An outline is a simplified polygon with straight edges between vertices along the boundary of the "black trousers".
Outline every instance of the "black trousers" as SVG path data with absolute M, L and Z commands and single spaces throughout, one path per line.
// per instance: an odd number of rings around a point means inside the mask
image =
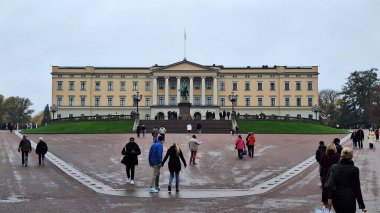
M 135 169 L 135 165 L 126 165 L 126 169 L 127 177 L 131 179 L 132 180 L 134 180 Z
M 24 164 L 28 162 L 28 156 L 29 152 L 27 151 L 23 151 L 21 152 L 22 154 L 22 164 Z
M 248 145 L 248 153 L 250 157 L 253 157 L 254 155 L 254 145 Z
M 363 148 L 363 141 L 364 140 L 360 139 L 358 141 L 359 148 Z
M 41 166 L 41 161 L 45 161 L 44 160 L 45 156 L 44 158 L 45 154 L 38 154 L 39 163 Z

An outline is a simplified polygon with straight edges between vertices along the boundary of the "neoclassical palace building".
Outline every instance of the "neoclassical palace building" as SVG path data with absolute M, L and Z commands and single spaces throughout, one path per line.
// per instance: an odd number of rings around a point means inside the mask
M 203 120 L 207 112 L 215 112 L 217 120 L 221 111 L 231 112 L 233 106 L 235 111 L 241 115 L 248 114 L 252 115 L 259 114 L 312 118 L 316 119 L 312 109 L 318 102 L 318 66 L 297 66 L 225 67 L 221 65 L 201 65 L 185 59 L 176 63 L 165 65 L 156 65 L 149 67 L 128 67 L 52 66 L 52 104 L 56 105 L 58 109 L 57 113 L 58 117 L 105 115 L 128 115 L 133 111 L 137 111 L 137 105 L 141 119 L 148 119 L 159 115 L 167 117 L 169 111 L 179 113 L 178 104 L 181 100 L 180 91 L 181 85 L 186 81 L 189 91 L 188 100 L 191 104 L 191 116 L 201 116 Z M 132 96 L 137 94 L 140 100 L 138 104 Z M 235 101 L 231 102 L 231 97 L 235 97 Z

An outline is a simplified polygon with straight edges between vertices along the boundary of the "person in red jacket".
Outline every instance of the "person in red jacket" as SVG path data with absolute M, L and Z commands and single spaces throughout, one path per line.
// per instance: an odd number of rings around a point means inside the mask
M 244 144 L 244 140 L 243 140 L 241 135 L 238 135 L 238 137 L 235 142 L 235 149 L 239 150 L 238 151 L 238 157 L 239 159 L 243 159 L 243 151 L 246 147 L 245 142 Z
M 248 148 L 248 155 L 253 158 L 254 156 L 254 147 L 256 140 L 256 139 L 252 132 L 249 132 L 247 137 L 246 140 L 246 144 Z

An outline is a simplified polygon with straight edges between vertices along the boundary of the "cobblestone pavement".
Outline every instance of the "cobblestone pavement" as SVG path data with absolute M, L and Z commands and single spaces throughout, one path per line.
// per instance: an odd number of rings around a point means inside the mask
M 161 171 L 162 175 L 160 181 L 162 191 L 157 195 L 151 196 L 146 192 L 152 171 L 147 164 L 147 153 L 152 142 L 150 136 L 136 139 L 142 150 L 136 170 L 136 186 L 126 185 L 125 167 L 120 162 L 121 158 L 120 151 L 131 135 L 130 134 L 96 135 L 29 135 L 30 139 L 37 141 L 38 137 L 43 136 L 48 144 L 51 152 L 58 157 L 77 168 L 87 175 L 128 195 L 132 195 L 137 191 L 147 194 L 146 198 L 140 198 L 132 196 L 116 196 L 99 194 L 88 188 L 64 173 L 48 161 L 44 167 L 37 166 L 37 156 L 33 153 L 27 168 L 22 166 L 17 147 L 20 140 L 16 135 L 5 132 L 0 132 L 0 158 L 1 162 L 0 185 L 0 212 L 141 212 L 237 212 L 241 211 L 258 212 L 312 212 L 316 208 L 321 206 L 320 197 L 320 190 L 317 185 L 319 180 L 316 164 L 308 168 L 299 175 L 265 194 L 232 197 L 228 190 L 245 190 L 263 182 L 282 173 L 313 155 L 320 139 L 329 142 L 336 137 L 342 138 L 346 135 L 257 135 L 257 145 L 255 151 L 255 158 L 237 159 L 237 155 L 233 145 L 235 137 L 230 135 L 197 135 L 202 144 L 197 156 L 197 165 L 192 165 L 182 169 L 181 176 L 181 192 L 169 195 L 166 190 L 168 178 L 167 164 Z M 379 168 L 376 164 L 380 157 L 376 149 L 370 151 L 367 147 L 362 150 L 355 150 L 354 156 L 355 163 L 361 170 L 361 181 L 365 202 L 372 213 L 380 210 L 379 195 Z M 173 141 L 178 141 L 187 161 L 190 155 L 187 145 L 187 141 L 191 135 L 183 134 L 168 134 L 164 150 L 164 154 Z M 212 197 L 186 199 L 184 195 L 194 190 L 202 197 L 209 190 L 218 190 L 223 194 L 221 198 Z

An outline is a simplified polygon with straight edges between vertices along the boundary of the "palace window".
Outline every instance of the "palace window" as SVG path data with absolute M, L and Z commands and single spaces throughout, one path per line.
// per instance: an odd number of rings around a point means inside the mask
M 163 80 L 159 80 L 158 83 L 158 88 L 160 89 L 164 89 L 164 81 Z
M 262 91 L 263 90 L 262 83 L 263 82 L 258 82 L 258 91 Z
M 171 97 L 170 98 L 170 105 L 172 106 L 176 106 L 176 98 L 177 97 L 173 96 Z
M 108 78 L 113 78 L 113 75 L 108 75 Z
M 200 106 L 200 97 L 199 96 L 195 96 L 194 99 L 194 105 L 196 106 Z
M 289 97 L 285 97 L 285 106 L 288 107 L 290 106 L 290 98 Z
M 225 104 L 225 97 L 221 97 L 220 100 L 220 106 L 223 106 L 224 108 Z
M 69 90 L 72 91 L 75 89 L 74 86 L 74 81 L 70 81 L 69 84 Z
M 220 82 L 220 91 L 225 91 L 225 82 Z
M 211 81 L 206 81 L 206 89 L 211 89 Z
M 108 83 L 108 91 L 113 91 L 113 83 L 114 82 L 110 81 Z
M 275 83 L 274 82 L 270 82 L 270 90 L 273 91 L 275 90 Z
M 63 82 L 62 81 L 58 81 L 57 84 L 57 90 L 62 90 L 63 86 Z
M 83 107 L 85 106 L 85 102 L 86 98 L 85 96 L 81 96 L 80 101 L 80 106 Z
M 174 81 L 170 81 L 170 89 L 176 89 L 176 82 Z
M 125 75 L 121 75 L 121 78 L 125 78 Z
M 126 91 L 126 82 L 125 81 L 121 81 L 120 84 L 120 91 Z
M 150 97 L 145 97 L 145 106 L 149 107 L 150 105 Z
M 301 90 L 301 82 L 297 81 L 296 84 L 296 90 L 299 91 Z
M 120 97 L 120 106 L 123 107 L 124 107 L 126 102 L 125 97 Z
M 302 98 L 301 97 L 297 97 L 296 100 L 296 106 L 299 107 L 300 107 L 302 102 Z
M 100 76 L 101 75 L 97 74 L 96 73 L 95 78 L 100 78 Z
M 108 106 L 111 107 L 113 106 L 113 97 L 109 97 L 107 98 L 108 100 Z
M 245 91 L 250 91 L 250 82 L 245 82 Z
M 289 82 L 285 82 L 284 85 L 284 89 L 285 91 L 289 91 L 290 89 L 290 83 Z
M 258 97 L 257 102 L 258 100 L 258 104 L 257 105 L 261 107 L 262 105 L 263 107 L 263 98 L 262 97 Z
M 101 89 L 100 84 L 101 86 L 100 81 L 96 81 L 95 84 L 95 89 L 96 91 L 100 91 Z
M 137 91 L 138 89 L 138 83 L 139 82 L 135 81 L 133 83 L 133 88 L 132 89 L 133 91 Z
M 245 100 L 245 105 L 246 107 L 250 107 L 251 103 L 249 102 L 251 102 L 250 97 L 246 97 Z
M 308 84 L 308 89 L 309 91 L 313 90 L 313 82 L 309 81 Z
M 85 91 L 86 89 L 86 82 L 85 81 L 81 81 L 80 88 L 81 91 Z
M 232 85 L 232 89 L 233 91 L 237 91 L 238 89 L 238 87 L 237 82 L 233 82 Z
M 69 105 L 70 107 L 74 106 L 74 96 L 69 96 Z
M 211 106 L 212 104 L 212 97 L 208 96 L 206 98 L 206 104 L 207 106 Z
M 145 84 L 145 91 L 150 91 L 151 90 L 150 87 L 150 81 L 146 81 Z
M 165 103 L 164 102 L 164 98 L 165 97 L 161 96 L 159 98 L 159 103 L 158 104 L 159 106 L 163 106 Z
M 60 107 L 62 106 L 62 96 L 58 96 L 57 99 L 57 106 Z
M 308 97 L 308 105 L 309 107 L 313 106 L 313 98 L 312 97 Z
M 82 74 L 81 77 L 82 78 L 86 78 L 86 75 Z
M 276 98 L 275 97 L 271 97 L 270 100 L 271 101 L 271 105 L 272 107 L 276 106 Z
M 196 89 L 200 89 L 200 81 L 196 81 L 194 82 L 195 84 L 194 88 Z
M 100 105 L 100 97 L 95 97 L 95 107 L 99 107 Z

